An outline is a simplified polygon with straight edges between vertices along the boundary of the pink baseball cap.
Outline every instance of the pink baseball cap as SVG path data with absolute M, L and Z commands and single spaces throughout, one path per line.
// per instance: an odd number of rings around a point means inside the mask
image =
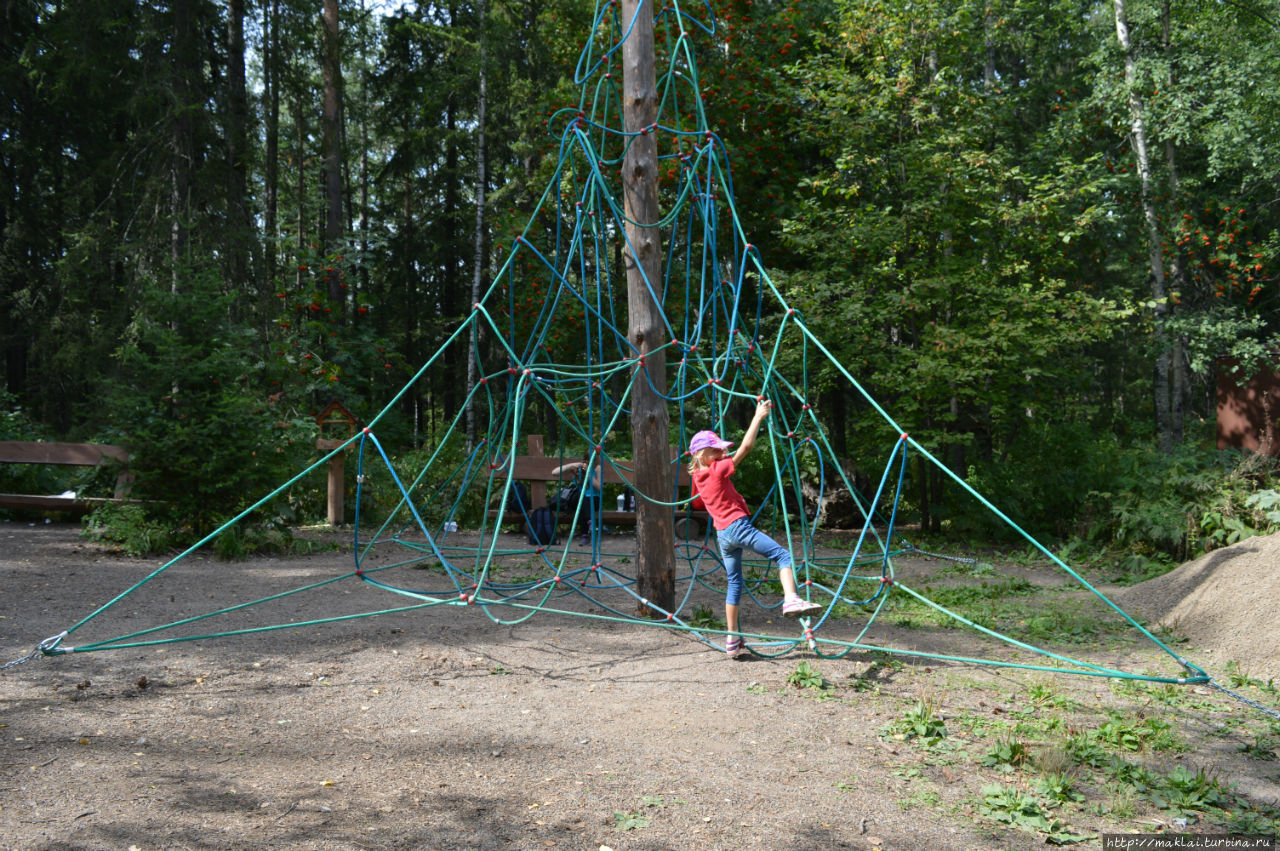
M 732 441 L 723 441 L 715 432 L 708 430 L 703 430 L 694 435 L 689 446 L 689 450 L 690 454 L 709 448 L 726 449 L 734 445 Z

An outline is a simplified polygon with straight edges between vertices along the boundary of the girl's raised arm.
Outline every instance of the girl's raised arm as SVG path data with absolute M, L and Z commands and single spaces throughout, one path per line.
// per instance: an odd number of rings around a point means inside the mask
M 766 399 L 759 402 L 751 423 L 748 428 L 732 458 L 735 469 L 753 446 L 762 423 L 771 414 L 772 403 Z

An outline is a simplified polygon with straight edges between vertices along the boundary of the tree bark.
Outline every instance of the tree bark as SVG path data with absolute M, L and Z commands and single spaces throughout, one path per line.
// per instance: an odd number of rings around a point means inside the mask
M 324 192 L 326 207 L 324 238 L 324 249 L 327 253 L 338 250 L 344 231 L 341 141 L 341 81 L 339 51 L 339 24 L 337 0 L 324 0 L 323 24 L 324 34 L 322 65 L 324 91 L 323 96 L 322 123 L 324 154 Z M 341 318 L 343 305 L 342 292 L 337 274 L 326 273 L 327 292 L 333 307 L 335 318 Z
M 194 162 L 194 131 L 191 113 L 192 99 L 191 83 L 194 79 L 192 65 L 198 66 L 200 54 L 196 41 L 190 0 L 175 0 L 173 7 L 173 47 L 171 60 L 173 99 L 173 116 L 170 133 L 170 234 L 171 288 L 174 293 L 179 291 L 180 269 L 186 258 L 190 232 L 189 222 L 192 173 Z
M 623 124 L 630 136 L 624 160 L 622 178 L 628 245 L 626 256 L 630 340 L 641 358 L 633 374 L 631 427 L 637 494 L 668 502 L 673 494 L 674 471 L 671 465 L 666 387 L 663 313 L 656 294 L 661 292 L 661 244 L 659 230 L 651 224 L 658 221 L 656 116 L 657 106 L 652 5 L 644 0 L 622 0 L 623 24 L 635 23 L 622 46 L 623 78 Z M 638 593 L 668 613 L 674 609 L 674 516 L 671 507 L 641 499 L 637 503 Z M 638 611 L 643 616 L 662 615 L 642 603 Z
M 477 166 L 475 198 L 474 262 L 470 302 L 473 307 L 480 299 L 485 267 L 485 204 L 487 179 L 486 166 L 486 125 L 487 91 L 485 26 L 486 0 L 479 0 L 478 6 L 479 28 L 479 67 L 477 121 Z M 476 402 L 471 396 L 478 380 L 478 350 L 481 340 L 481 327 L 470 309 L 468 313 L 472 320 L 467 369 L 467 398 L 472 400 L 467 404 L 466 421 L 466 433 L 468 452 L 474 447 L 476 438 Z
M 1191 405 L 1191 389 L 1190 372 L 1186 350 L 1187 343 L 1184 335 L 1174 334 L 1171 338 L 1171 426 L 1173 441 L 1178 444 L 1183 440 L 1185 420 Z M 1162 2 L 1162 44 L 1168 69 L 1167 88 L 1172 91 L 1176 82 L 1172 44 L 1172 25 L 1170 0 Z M 1167 138 L 1164 144 L 1166 161 L 1168 193 L 1171 208 L 1176 209 L 1180 198 L 1178 163 L 1176 146 L 1172 138 Z M 1174 292 L 1187 292 L 1188 282 L 1183 254 L 1178 246 L 1173 246 L 1170 256 L 1169 281 Z M 1170 303 L 1171 312 L 1175 307 Z
M 369 151 L 371 146 L 369 136 L 369 86 L 363 84 L 360 88 L 361 96 L 359 122 L 360 140 L 359 199 L 358 231 L 361 245 L 359 272 L 359 285 L 361 293 L 368 294 L 370 284 L 369 269 L 370 247 L 370 185 L 371 181 Z M 362 57 L 362 65 L 368 68 L 368 58 L 366 52 Z M 362 18 L 366 13 L 365 2 L 361 0 L 361 12 Z M 368 43 L 362 43 L 362 52 Z
M 306 241 L 307 206 L 306 201 L 307 171 L 307 130 L 304 94 L 299 90 L 295 95 L 295 151 L 296 173 L 295 194 L 296 216 L 296 239 L 295 244 L 297 259 L 301 260 L 304 256 Z M 303 286 L 306 264 L 297 263 L 294 283 L 300 292 Z
M 227 140 L 229 241 L 226 247 L 228 262 L 227 270 L 230 287 L 238 291 L 250 289 L 249 271 L 254 253 L 252 247 L 256 237 L 250 221 L 247 195 L 249 146 L 247 136 L 248 102 L 246 83 L 244 27 L 244 0 L 230 0 L 228 11 L 227 52 L 227 82 L 228 92 L 227 115 Z
M 262 273 L 264 281 L 263 292 L 269 294 L 277 270 L 278 254 L 276 243 L 279 200 L 279 116 L 280 112 L 278 23 L 279 19 L 279 0 L 271 0 L 264 8 L 264 13 L 267 17 L 264 28 L 265 38 L 263 65 L 266 110 L 264 122 L 265 149 L 264 154 L 264 233 L 266 241 Z
M 1130 114 L 1130 137 L 1140 181 L 1141 204 L 1148 237 L 1149 274 L 1153 300 L 1158 352 L 1153 375 L 1154 412 L 1159 446 L 1162 452 L 1171 452 L 1175 441 L 1171 407 L 1171 379 L 1172 349 L 1166 324 L 1169 314 L 1162 250 L 1162 239 L 1153 194 L 1151 166 L 1149 156 L 1144 102 L 1138 89 L 1136 77 L 1136 60 L 1130 36 L 1124 0 L 1113 0 L 1117 35 L 1124 58 L 1125 76 Z

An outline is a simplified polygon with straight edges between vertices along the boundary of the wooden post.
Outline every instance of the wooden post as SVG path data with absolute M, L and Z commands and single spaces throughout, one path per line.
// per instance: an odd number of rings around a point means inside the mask
M 353 414 L 338 402 L 334 400 L 315 419 L 322 433 L 316 442 L 316 448 L 324 452 L 331 452 L 341 446 L 357 432 L 358 422 Z M 345 506 L 345 453 L 339 453 L 330 459 L 328 466 L 327 487 L 327 522 L 332 527 L 341 526 L 344 518 Z M 345 429 L 347 433 L 346 438 L 327 438 L 323 436 L 324 429 L 334 427 Z
M 330 526 L 336 527 L 342 525 L 345 508 L 344 491 L 345 453 L 339 453 L 329 460 L 327 482 L 327 521 Z M 319 438 L 316 445 L 319 450 L 330 452 L 342 445 L 346 441 L 338 439 Z
M 638 351 L 640 361 L 633 373 L 631 428 L 637 494 L 668 501 L 673 493 L 672 467 L 669 462 L 669 413 L 664 397 L 666 389 L 663 311 L 657 298 L 661 291 L 661 237 L 655 223 L 659 220 L 656 129 L 657 105 L 653 19 L 653 8 L 649 0 L 621 0 L 623 27 L 635 21 L 622 46 L 623 80 L 623 125 L 630 135 L 624 159 L 622 176 L 627 242 L 625 257 L 628 286 L 629 339 Z M 637 499 L 637 592 L 669 613 L 674 607 L 674 515 L 669 507 Z M 640 603 L 640 616 L 662 616 L 658 612 Z
M 536 508 L 548 506 L 546 481 L 532 480 L 528 484 L 531 504 L 528 508 Z M 528 434 L 527 439 L 527 452 L 530 457 L 544 457 L 544 436 L 540 434 Z M 514 468 L 512 473 L 514 477 Z

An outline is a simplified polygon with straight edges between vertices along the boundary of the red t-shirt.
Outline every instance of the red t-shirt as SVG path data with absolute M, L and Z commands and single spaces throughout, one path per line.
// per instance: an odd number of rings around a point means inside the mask
M 716 529 L 723 530 L 740 518 L 751 516 L 745 500 L 736 489 L 730 479 L 736 470 L 730 456 L 715 460 L 709 467 L 694 471 L 691 475 L 692 485 L 703 501 Z

